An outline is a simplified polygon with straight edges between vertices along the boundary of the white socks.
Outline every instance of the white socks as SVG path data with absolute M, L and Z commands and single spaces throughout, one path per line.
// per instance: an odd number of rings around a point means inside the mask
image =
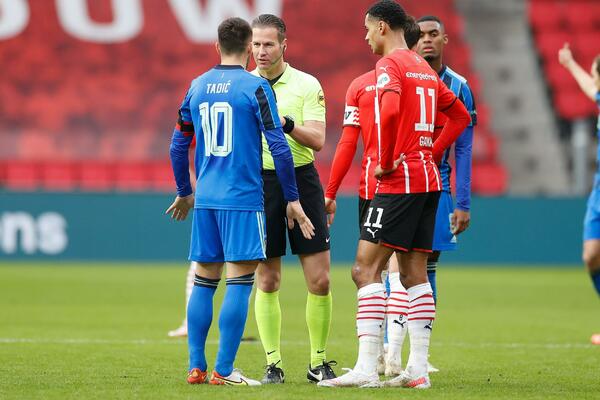
M 422 376 L 427 374 L 427 362 L 428 352 L 433 322 L 435 319 L 435 305 L 430 284 L 424 283 L 412 287 L 407 290 L 409 301 L 408 330 L 410 339 L 410 354 L 407 366 L 407 370 L 414 377 Z
M 399 272 L 389 273 L 390 291 L 390 295 L 387 301 L 387 316 L 388 350 L 386 362 L 390 362 L 397 366 L 401 366 L 401 359 L 402 347 L 408 328 L 407 323 L 409 300 L 407 292 L 400 281 L 400 276 Z
M 356 317 L 357 327 L 357 333 L 359 340 L 359 352 L 357 361 L 354 370 L 368 375 L 377 375 L 377 360 L 380 344 L 380 331 L 385 319 L 385 286 L 381 283 L 372 283 L 358 290 L 358 309 Z

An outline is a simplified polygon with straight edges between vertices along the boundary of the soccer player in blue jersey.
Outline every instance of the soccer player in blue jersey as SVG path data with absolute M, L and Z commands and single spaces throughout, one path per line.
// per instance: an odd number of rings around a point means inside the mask
M 595 175 L 593 188 L 589 197 L 584 221 L 583 244 L 583 260 L 587 268 L 598 295 L 600 295 L 600 166 Z M 593 63 L 589 74 L 575 61 L 567 42 L 559 52 L 559 61 L 572 75 L 586 96 L 596 103 L 600 109 L 600 54 L 596 57 Z M 592 335 L 591 340 L 593 344 L 600 345 L 600 333 Z M 597 127 L 598 131 L 598 136 L 600 139 L 600 116 Z M 597 151 L 597 159 L 600 160 L 600 144 Z
M 259 386 L 260 382 L 245 377 L 233 365 L 245 326 L 250 295 L 258 262 L 266 258 L 265 251 L 266 242 L 261 169 L 261 131 L 266 137 L 287 204 L 287 219 L 291 229 L 296 221 L 306 238 L 314 236 L 314 227 L 301 208 L 297 189 L 292 156 L 283 133 L 273 93 L 267 81 L 245 71 L 251 52 L 252 30 L 247 22 L 239 18 L 230 18 L 219 24 L 217 50 L 221 58 L 221 63 L 197 78 L 192 83 L 179 110 L 179 119 L 173 134 L 170 152 L 177 188 L 177 197 L 166 213 L 176 220 L 184 220 L 193 207 L 192 233 L 189 259 L 197 262 L 196 278 L 188 306 L 188 337 L 190 365 L 187 381 L 191 384 L 207 383 L 207 363 L 205 355 L 206 338 L 212 321 L 213 298 L 226 263 L 226 289 L 219 318 L 220 341 L 214 369 L 208 384 Z M 197 142 L 194 162 L 197 180 L 195 197 L 192 191 L 188 169 L 188 150 L 194 134 Z

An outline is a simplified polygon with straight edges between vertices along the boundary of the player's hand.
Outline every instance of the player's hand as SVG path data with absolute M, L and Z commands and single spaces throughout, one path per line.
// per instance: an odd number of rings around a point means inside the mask
M 565 67 L 569 67 L 569 66 L 573 60 L 573 56 L 570 47 L 569 43 L 565 43 L 561 49 L 559 50 L 558 55 L 559 63 Z
M 374 171 L 374 176 L 378 179 L 379 179 L 383 176 L 391 173 L 395 171 L 402 162 L 404 162 L 405 158 L 404 154 L 401 154 L 399 158 L 394 161 L 394 164 L 392 169 L 385 170 L 378 164 Z
M 325 197 L 325 208 L 327 215 L 327 223 L 329 228 L 333 223 L 336 211 L 337 206 L 336 204 L 336 200 L 329 198 Z
M 171 206 L 166 210 L 165 214 L 171 214 L 171 218 L 176 220 L 181 221 L 185 220 L 188 214 L 190 209 L 194 208 L 194 194 L 189 195 L 184 197 L 177 196 Z
M 298 223 L 304 237 L 308 240 L 312 239 L 315 235 L 314 231 L 315 229 L 312 223 L 309 218 L 305 214 L 301 205 L 299 201 L 288 202 L 286 210 L 287 219 L 288 223 L 288 227 L 290 230 L 294 228 L 295 225 L 294 220 Z
M 457 209 L 455 209 L 452 215 L 451 222 L 451 227 L 453 235 L 457 235 L 465 231 L 469 227 L 470 221 L 470 211 L 464 211 Z

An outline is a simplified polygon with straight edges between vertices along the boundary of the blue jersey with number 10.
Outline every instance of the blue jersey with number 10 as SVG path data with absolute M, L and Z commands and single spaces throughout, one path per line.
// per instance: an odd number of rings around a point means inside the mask
M 195 200 L 195 208 L 230 210 L 263 211 L 261 131 L 265 134 L 267 141 L 280 161 L 278 172 L 290 169 L 288 164 L 292 161 L 290 150 L 283 134 L 274 96 L 267 81 L 249 73 L 240 66 L 218 65 L 193 81 L 180 108 L 180 120 L 171 144 L 171 153 L 173 158 L 173 147 L 191 142 L 192 128 L 196 138 L 195 164 L 197 181 Z M 280 176 L 286 199 L 292 201 L 298 198 L 291 164 L 292 176 Z M 192 193 L 187 187 L 184 176 L 177 177 L 177 171 L 182 171 L 182 166 L 173 162 L 180 197 Z M 186 125 L 189 133 L 186 138 Z

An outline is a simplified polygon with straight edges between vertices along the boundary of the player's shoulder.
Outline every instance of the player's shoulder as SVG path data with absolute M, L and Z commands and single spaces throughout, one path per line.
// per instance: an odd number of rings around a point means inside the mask
M 316 86 L 320 87 L 321 85 L 318 79 L 314 76 L 306 72 L 293 67 L 289 63 L 287 67 L 289 69 L 290 77 L 297 83 L 302 85 L 306 85 L 310 87 L 314 87 Z
M 352 81 L 348 87 L 348 92 L 357 92 L 371 86 L 374 88 L 377 78 L 374 70 L 369 70 L 371 71 L 366 72 L 355 78 Z
M 448 66 L 445 66 L 444 73 L 448 75 L 449 77 L 462 83 L 463 84 L 467 85 L 467 79 L 463 76 L 458 73 Z

